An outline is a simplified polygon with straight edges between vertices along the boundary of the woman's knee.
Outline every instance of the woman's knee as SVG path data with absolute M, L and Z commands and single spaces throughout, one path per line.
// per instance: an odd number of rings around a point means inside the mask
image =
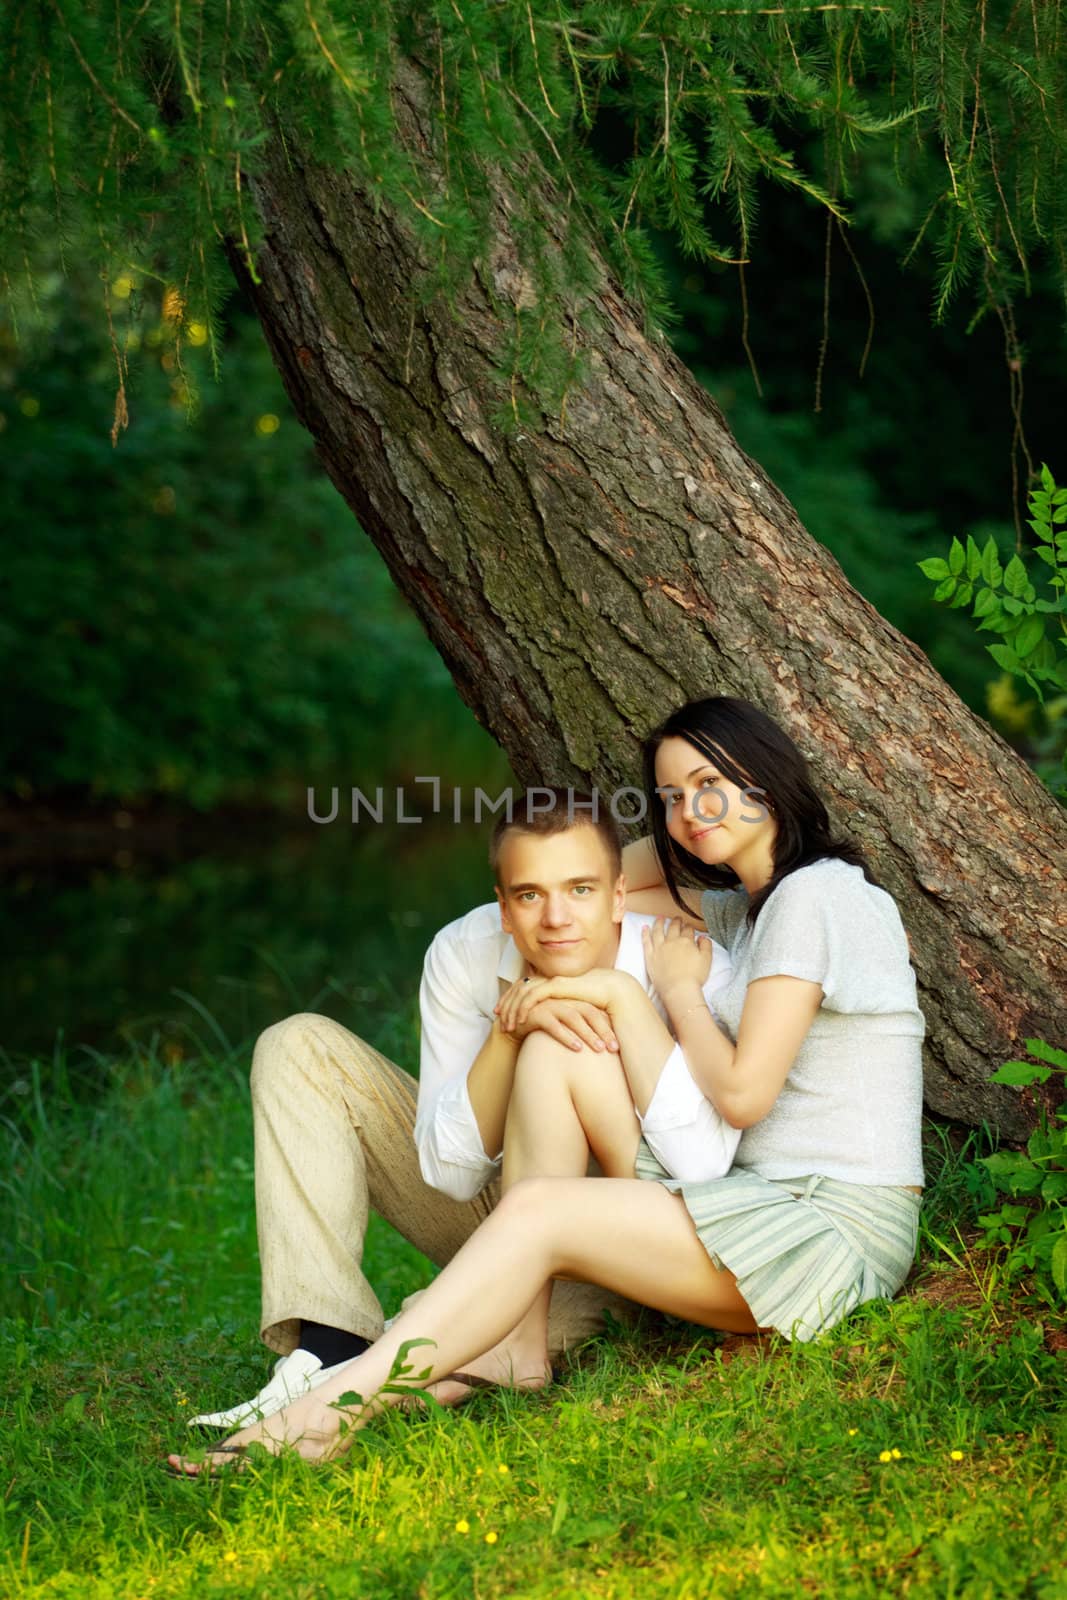
M 495 1211 L 507 1225 L 533 1232 L 552 1227 L 565 1207 L 561 1188 L 571 1180 L 553 1178 L 531 1177 L 518 1180 L 504 1193 Z

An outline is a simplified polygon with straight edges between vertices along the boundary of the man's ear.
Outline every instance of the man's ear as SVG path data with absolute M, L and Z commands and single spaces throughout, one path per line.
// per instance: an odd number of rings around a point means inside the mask
M 620 873 L 614 885 L 613 894 L 612 921 L 616 923 L 620 923 L 625 913 L 626 905 L 626 883 L 624 874 Z
M 494 886 L 494 891 L 500 909 L 501 917 L 501 925 L 504 932 L 512 933 L 506 902 L 499 886 Z

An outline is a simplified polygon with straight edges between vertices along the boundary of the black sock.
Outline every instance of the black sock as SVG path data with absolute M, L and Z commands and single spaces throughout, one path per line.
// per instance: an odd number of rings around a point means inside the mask
M 323 1367 L 330 1367 L 360 1355 L 369 1348 L 368 1340 L 348 1331 L 310 1321 L 301 1320 L 300 1347 L 321 1359 Z

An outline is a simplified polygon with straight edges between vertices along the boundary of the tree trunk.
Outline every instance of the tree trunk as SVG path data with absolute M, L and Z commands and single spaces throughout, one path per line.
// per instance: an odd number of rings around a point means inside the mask
M 449 307 L 418 303 L 411 289 L 425 266 L 405 225 L 343 175 L 321 169 L 288 144 L 275 149 L 252 191 L 267 232 L 251 293 L 297 414 L 315 437 L 322 460 L 451 670 L 463 698 L 503 747 L 521 781 L 596 785 L 603 795 L 639 781 L 639 739 L 683 699 L 717 692 L 749 697 L 782 721 L 807 753 L 836 823 L 857 839 L 899 905 L 910 936 L 928 1030 L 926 1093 L 931 1110 L 973 1124 L 987 1118 L 1015 1137 L 1034 1121 L 1032 1096 L 987 1085 L 988 1073 L 1033 1034 L 1061 1043 L 1067 1033 L 1067 949 L 1062 888 L 1067 829 L 1062 811 L 1005 741 L 968 711 L 923 655 L 850 587 L 833 557 L 804 531 L 789 503 L 733 439 L 718 407 L 661 338 L 648 338 L 605 269 L 591 319 L 576 332 L 585 374 L 541 430 L 501 430 L 499 361 L 508 331 L 499 308 L 529 303 L 532 291 L 510 236 L 517 205 L 502 180 L 494 195 L 495 245 Z M 549 239 L 558 238 L 561 200 L 531 155 L 525 201 L 533 194 Z M 434 751 L 417 752 L 419 772 L 434 771 Z

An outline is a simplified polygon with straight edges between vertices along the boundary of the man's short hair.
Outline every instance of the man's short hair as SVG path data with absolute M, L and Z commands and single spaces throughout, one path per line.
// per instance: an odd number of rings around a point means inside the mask
M 599 805 L 599 798 L 571 788 L 539 787 L 520 793 L 510 811 L 501 813 L 496 820 L 490 840 L 489 861 L 495 880 L 499 882 L 498 865 L 503 842 L 510 832 L 549 837 L 583 825 L 593 827 L 600 836 L 609 857 L 613 883 L 622 871 L 622 842 L 619 830 L 609 810 Z

